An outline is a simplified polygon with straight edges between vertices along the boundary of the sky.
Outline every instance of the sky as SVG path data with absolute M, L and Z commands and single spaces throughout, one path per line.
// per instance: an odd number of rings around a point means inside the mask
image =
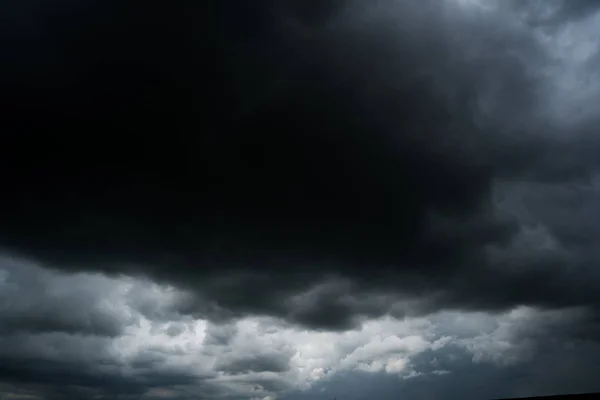
M 246 1 L 22 0 L 0 4 L 0 96 L 3 137 L 0 177 L 0 400 L 153 400 L 464 399 L 468 400 L 600 391 L 600 250 L 600 160 L 597 156 L 600 89 L 600 3 L 590 0 L 262 0 Z

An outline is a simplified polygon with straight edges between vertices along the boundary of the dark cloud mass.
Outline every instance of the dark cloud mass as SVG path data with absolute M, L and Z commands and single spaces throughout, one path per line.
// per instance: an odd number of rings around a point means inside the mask
M 263 327 L 235 325 L 242 317 L 275 318 L 283 329 L 300 329 L 315 335 L 349 331 L 382 316 L 418 318 L 453 311 L 501 314 L 524 306 L 543 312 L 577 310 L 577 324 L 560 314 L 555 332 L 568 343 L 596 343 L 600 318 L 599 228 L 598 127 L 598 3 L 593 1 L 351 0 L 178 1 L 21 0 L 0 5 L 0 119 L 4 139 L 0 163 L 0 375 L 11 376 L 6 382 L 29 394 L 29 385 L 49 385 L 68 373 L 74 387 L 55 396 L 93 398 L 101 387 L 116 398 L 187 396 L 189 337 L 205 346 L 199 357 L 210 359 L 194 392 L 206 397 L 261 398 L 289 388 L 299 355 L 277 340 L 250 345 L 248 330 L 261 337 L 271 337 Z M 52 365 L 71 353 L 65 342 L 97 346 L 95 357 L 85 351 L 55 370 Z M 529 342 L 540 344 L 548 330 L 518 327 Z M 312 382 L 326 375 L 326 368 L 310 366 L 302 379 Z M 340 358 L 335 361 L 375 370 L 380 363 Z M 15 354 L 36 366 L 12 368 Z M 238 354 L 221 353 L 236 346 L 245 349 Z M 464 346 L 469 354 L 479 354 L 481 349 Z M 96 388 L 89 396 L 76 387 Z M 292 339 L 304 345 L 304 335 Z
M 345 277 L 356 283 L 355 293 L 381 291 L 411 297 L 437 292 L 459 307 L 503 308 L 522 303 L 558 306 L 596 303 L 595 286 L 571 293 L 561 282 L 562 272 L 552 272 L 552 279 L 534 266 L 541 255 L 534 252 L 515 275 L 487 267 L 490 248 L 510 246 L 523 222 L 509 212 L 498 213 L 495 194 L 500 181 L 558 182 L 561 187 L 589 177 L 596 159 L 578 144 L 578 137 L 590 136 L 582 127 L 567 139 L 539 117 L 540 99 L 551 89 L 538 70 L 547 63 L 547 51 L 525 27 L 484 14 L 429 2 L 380 2 L 370 7 L 358 2 L 259 2 L 250 8 L 240 2 L 195 4 L 184 2 L 166 8 L 151 2 L 137 8 L 134 2 L 87 2 L 53 8 L 22 4 L 2 6 L 19 18 L 3 28 L 3 37 L 12 38 L 4 64 L 3 117 L 9 146 L 5 149 L 0 237 L 5 250 L 59 268 L 143 274 L 193 289 L 221 311 L 280 315 L 310 325 L 327 325 L 327 318 L 288 308 L 280 299 L 302 292 L 328 275 Z M 315 301 L 326 314 L 348 315 L 347 320 L 329 326 L 351 326 L 353 310 L 332 301 Z M 471 274 L 483 280 L 484 294 L 466 287 L 454 292 L 451 287 Z M 562 241 L 560 227 L 548 226 L 549 234 Z M 535 285 L 542 287 L 533 299 L 528 292 Z M 388 312 L 387 306 L 371 313 Z

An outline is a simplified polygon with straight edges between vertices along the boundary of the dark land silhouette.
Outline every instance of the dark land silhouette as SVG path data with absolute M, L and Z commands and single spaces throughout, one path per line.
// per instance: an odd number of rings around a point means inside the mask
M 546 399 L 551 400 L 568 400 L 572 399 L 577 400 L 585 400 L 600 399 L 600 393 L 589 393 L 585 394 L 574 394 L 560 395 L 542 396 L 528 397 L 510 398 L 510 400 L 525 400 L 528 399 L 542 400 Z M 504 399 L 495 399 L 498 400 L 509 400 L 508 397 Z

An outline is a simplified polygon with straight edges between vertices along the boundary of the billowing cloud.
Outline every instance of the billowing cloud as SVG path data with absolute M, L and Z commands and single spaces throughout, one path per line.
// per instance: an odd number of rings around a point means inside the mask
M 162 397 L 180 399 L 202 396 L 209 398 L 308 398 L 323 390 L 343 398 L 370 390 L 386 393 L 381 387 L 418 395 L 425 392 L 456 395 L 477 386 L 476 379 L 482 379 L 489 388 L 472 394 L 519 395 L 594 389 L 600 345 L 597 341 L 598 324 L 585 309 L 545 311 L 522 306 L 503 313 L 444 311 L 427 316 L 399 319 L 391 317 L 372 318 L 345 332 L 307 330 L 282 320 L 264 317 L 246 317 L 220 325 L 172 311 L 169 318 L 159 314 L 148 314 L 139 299 L 177 299 L 177 289 L 127 277 L 113 278 L 83 272 L 75 276 L 46 270 L 30 263 L 11 259 L 3 261 L 1 269 L 6 277 L 16 270 L 31 282 L 43 277 L 61 287 L 74 283 L 87 288 L 108 288 L 113 314 L 129 316 L 118 320 L 118 334 L 103 335 L 95 331 L 75 330 L 3 330 L 0 334 L 0 370 L 4 384 L 0 393 L 16 393 L 43 398 L 93 398 L 100 395 L 117 399 Z M 47 310 L 46 320 L 58 320 L 70 310 L 66 307 Z M 62 293 L 47 290 L 39 302 L 52 304 Z M 85 304 L 85 291 L 71 293 L 73 304 Z M 20 295 L 14 291 L 6 294 L 5 301 L 18 305 Z M 555 383 L 549 386 L 545 376 L 554 376 Z M 499 390 L 508 383 L 514 386 L 511 390 Z M 575 374 L 576 366 L 587 370 Z
M 598 29 L 600 9 L 591 1 L 340 1 L 285 0 L 180 2 L 172 5 L 126 1 L 23 2 L 0 5 L 9 20 L 0 30 L 5 49 L 0 70 L 3 131 L 11 144 L 0 159 L 0 250 L 0 367 L 10 396 L 75 396 L 218 397 L 271 399 L 312 393 L 348 375 L 358 382 L 392 378 L 408 391 L 422 379 L 453 384 L 448 376 L 480 364 L 493 371 L 536 371 L 537 377 L 514 394 L 540 392 L 542 375 L 589 385 L 586 373 L 578 381 L 564 368 L 546 366 L 561 359 L 572 368 L 579 362 L 593 372 L 600 317 L 600 286 L 597 218 L 599 214 L 598 103 L 600 96 Z M 445 364 L 451 355 L 464 364 Z
M 98 275 L 92 284 L 82 275 L 59 275 L 43 269 L 36 265 L 11 258 L 1 257 L 0 265 L 0 334 L 23 333 L 58 333 L 81 334 L 104 336 L 118 336 L 123 326 L 132 321 L 132 317 L 114 303 L 114 298 L 119 296 L 121 288 L 113 286 L 110 280 Z

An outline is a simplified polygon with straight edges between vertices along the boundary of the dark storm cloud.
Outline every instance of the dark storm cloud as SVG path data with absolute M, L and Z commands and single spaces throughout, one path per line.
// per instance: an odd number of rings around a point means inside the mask
M 344 330 L 364 316 L 375 316 L 394 311 L 394 299 L 428 298 L 416 313 L 443 307 L 501 309 L 521 303 L 555 307 L 599 304 L 591 265 L 596 259 L 587 245 L 577 241 L 583 231 L 563 231 L 564 222 L 581 211 L 573 204 L 564 205 L 565 221 L 540 221 L 566 250 L 558 257 L 520 247 L 525 216 L 496 209 L 499 195 L 513 194 L 514 188 L 499 190 L 499 182 L 549 182 L 563 188 L 588 177 L 599 165 L 591 150 L 598 140 L 578 141 L 592 136 L 581 125 L 569 126 L 569 136 L 539 116 L 550 89 L 541 69 L 551 58 L 529 29 L 504 17 L 427 2 L 279 2 L 262 0 L 251 7 L 240 1 L 161 4 L 154 2 L 86 2 L 33 10 L 13 3 L 1 6 L 19 17 L 2 28 L 2 41 L 11 43 L 3 66 L 2 117 L 11 146 L 3 160 L 0 240 L 5 250 L 63 269 L 139 274 L 195 290 L 198 297 L 170 310 L 155 310 L 149 302 L 148 313 L 197 312 L 215 319 L 246 314 L 271 314 L 312 327 Z M 349 279 L 355 300 L 320 294 L 309 300 L 296 302 L 326 277 Z

